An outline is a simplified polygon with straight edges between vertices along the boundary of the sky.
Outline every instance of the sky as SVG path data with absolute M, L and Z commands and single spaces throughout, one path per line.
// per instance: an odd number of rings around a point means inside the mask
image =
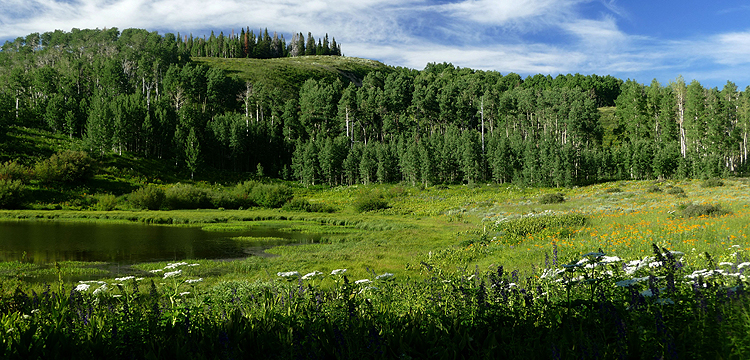
M 388 65 L 422 69 L 429 63 L 449 62 L 455 66 L 498 71 L 503 74 L 514 72 L 524 76 L 537 74 L 552 75 L 571 73 L 609 75 L 648 84 L 654 79 L 665 85 L 681 76 L 688 82 L 696 79 L 704 86 L 721 88 L 730 80 L 742 90 L 750 84 L 750 5 L 746 1 L 726 0 L 481 0 L 281 0 L 267 1 L 245 0 L 0 0 L 0 43 L 36 32 L 90 28 L 135 28 L 200 36 L 221 31 L 227 34 L 247 27 L 279 32 L 289 41 L 292 33 L 312 33 L 317 40 L 327 34 L 341 44 L 344 55 L 378 60 Z

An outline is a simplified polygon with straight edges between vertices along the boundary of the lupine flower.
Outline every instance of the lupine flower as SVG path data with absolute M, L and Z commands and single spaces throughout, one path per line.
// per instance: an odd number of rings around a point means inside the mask
M 282 277 L 295 277 L 299 276 L 299 272 L 297 271 L 291 271 L 287 272 L 277 272 L 277 276 Z
M 318 271 L 315 271 L 308 273 L 303 276 L 302 277 L 303 280 L 307 280 L 320 275 L 323 275 L 323 273 Z
M 191 284 L 203 281 L 203 279 L 201 278 L 197 279 L 191 279 L 185 280 L 185 283 Z
M 347 269 L 336 269 L 331 272 L 331 275 L 340 275 L 347 271 Z
M 163 277 L 165 279 L 171 277 L 178 276 L 181 274 L 182 270 L 175 270 L 177 271 L 169 272 L 165 273 Z

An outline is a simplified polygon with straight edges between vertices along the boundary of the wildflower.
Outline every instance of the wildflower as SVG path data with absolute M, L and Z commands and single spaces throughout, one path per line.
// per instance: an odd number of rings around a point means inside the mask
M 737 269 L 741 269 L 745 267 L 750 266 L 750 262 L 742 262 L 744 263 L 740 263 L 737 267 Z
M 126 276 L 128 277 L 115 278 L 115 281 L 125 281 L 130 280 L 136 278 L 133 276 Z
M 123 296 L 119 294 L 115 294 L 114 296 L 113 294 L 113 298 L 119 298 Z
M 391 273 L 383 273 L 385 274 L 378 275 L 376 278 L 376 280 L 387 280 L 392 279 L 395 275 Z
M 362 284 L 368 284 L 372 282 L 371 280 L 367 279 L 363 279 L 355 281 L 355 284 L 359 285 Z
M 201 278 L 197 279 L 191 279 L 185 280 L 185 283 L 191 284 L 203 281 L 203 279 Z
M 622 261 L 622 259 L 616 256 L 603 256 L 600 261 L 605 264 L 617 262 Z
M 189 267 L 193 267 L 201 265 L 197 263 L 195 263 L 187 265 Z
M 730 262 L 720 262 L 719 265 L 722 266 L 733 266 L 734 264 Z
M 297 271 L 291 271 L 287 272 L 277 272 L 277 276 L 282 277 L 295 277 L 299 276 L 299 272 Z
M 181 274 L 182 270 L 175 270 L 177 271 L 169 272 L 165 273 L 163 277 L 165 279 L 171 277 L 178 276 Z
M 302 277 L 303 280 L 307 280 L 323 274 L 323 273 L 318 271 L 314 271 L 309 273 L 308 273 L 303 276 Z
M 347 271 L 347 269 L 336 269 L 331 272 L 331 275 L 340 275 Z
M 93 293 L 95 295 L 105 292 L 109 289 L 108 288 L 106 284 L 103 284 L 103 285 L 94 290 Z
M 33 309 L 32 311 L 31 309 L 31 314 L 34 314 L 39 312 L 41 310 L 37 309 Z
M 154 269 L 156 270 L 151 270 L 148 272 L 152 273 L 156 273 L 163 272 L 163 269 Z
M 88 290 L 89 289 L 91 285 L 83 283 L 78 285 L 77 285 L 75 289 L 74 290 L 79 292 L 83 292 Z
M 167 266 L 164 267 L 164 269 L 173 269 L 179 267 L 179 266 L 188 265 L 188 263 L 184 262 L 179 262 L 177 263 L 168 263 Z
M 190 292 L 182 292 L 178 295 L 182 296 L 190 294 Z

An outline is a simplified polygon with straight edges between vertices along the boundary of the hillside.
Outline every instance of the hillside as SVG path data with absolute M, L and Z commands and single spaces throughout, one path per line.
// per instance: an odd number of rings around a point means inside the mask
M 309 79 L 330 83 L 339 78 L 345 85 L 352 81 L 356 86 L 361 86 L 362 81 L 367 74 L 373 71 L 390 72 L 391 68 L 377 61 L 360 58 L 340 56 L 325 56 L 315 55 L 294 57 L 266 59 L 240 58 L 193 57 L 191 61 L 213 68 L 218 68 L 239 79 L 271 88 L 280 88 L 287 94 L 298 94 L 303 83 Z

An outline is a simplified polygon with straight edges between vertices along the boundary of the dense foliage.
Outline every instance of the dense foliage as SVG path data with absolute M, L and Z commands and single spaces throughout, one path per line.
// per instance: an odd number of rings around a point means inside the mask
M 344 269 L 333 270 L 329 275 L 315 270 L 302 276 L 298 271 L 278 272 L 278 282 L 225 281 L 208 288 L 199 288 L 203 279 L 190 276 L 192 264 L 182 262 L 151 270 L 150 278 L 123 277 L 108 281 L 82 281 L 70 290 L 61 285 L 41 293 L 24 291 L 21 287 L 0 297 L 0 356 L 7 359 L 104 357 L 111 358 L 254 358 L 281 359 L 312 358 L 371 359 L 410 358 L 639 359 L 664 358 L 745 358 L 750 350 L 746 278 L 740 271 L 750 263 L 737 259 L 730 270 L 686 268 L 679 254 L 655 247 L 654 255 L 625 263 L 620 257 L 593 252 L 564 264 L 555 256 L 540 273 L 525 275 L 499 266 L 485 273 L 443 272 L 424 262 L 425 280 L 396 281 L 395 274 L 371 272 L 367 279 L 349 280 Z
M 242 30 L 239 34 L 212 36 L 205 40 L 135 29 L 75 30 L 69 33 L 60 31 L 31 35 L 6 44 L 0 54 L 0 100 L 2 124 L 45 129 L 85 141 L 91 154 L 128 153 L 152 159 L 167 159 L 189 170 L 191 175 L 213 169 L 259 173 L 312 185 L 402 182 L 417 184 L 507 182 L 536 186 L 570 186 L 612 180 L 686 177 L 706 178 L 747 173 L 747 134 L 750 122 L 750 100 L 730 82 L 721 90 L 704 88 L 696 80 L 688 84 L 680 78 L 665 87 L 655 81 L 649 86 L 599 75 L 521 76 L 456 67 L 450 64 L 429 64 L 421 71 L 393 67 L 367 73 L 340 73 L 333 77 L 311 77 L 295 70 L 294 63 L 273 70 L 281 85 L 247 79 L 221 69 L 215 62 L 193 62 L 191 56 L 222 58 L 256 57 L 261 58 L 307 55 L 341 55 L 337 45 L 297 34 L 288 45 L 279 37 Z

